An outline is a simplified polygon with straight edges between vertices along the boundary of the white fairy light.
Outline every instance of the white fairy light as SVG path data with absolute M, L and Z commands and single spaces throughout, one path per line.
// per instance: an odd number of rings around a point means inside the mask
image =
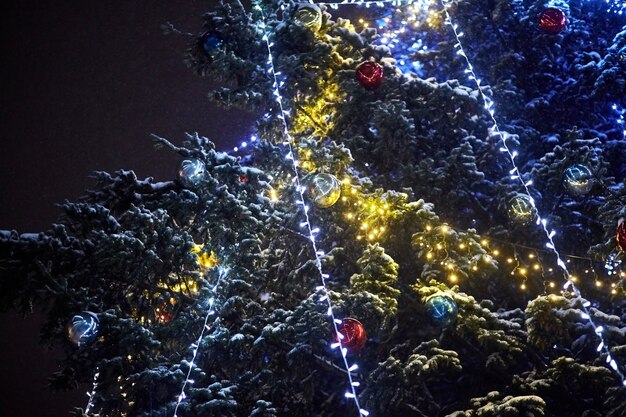
M 327 313 L 331 319 L 337 340 L 342 340 L 344 336 L 339 331 L 338 325 L 342 323 L 334 314 L 333 305 L 328 293 L 326 281 L 330 276 L 323 272 L 321 258 L 323 252 L 317 249 L 316 238 L 320 228 L 313 227 L 308 212 L 308 207 L 304 198 L 305 187 L 302 186 L 297 166 L 298 162 L 294 157 L 295 153 L 291 144 L 292 140 L 285 115 L 286 114 L 280 89 L 281 84 L 278 80 L 280 73 L 275 71 L 272 49 L 272 43 L 266 30 L 265 15 L 258 2 L 254 7 L 260 12 L 262 19 L 260 26 L 262 30 L 262 39 L 267 44 L 268 57 L 267 61 L 268 71 L 273 80 L 273 93 L 280 110 L 278 118 L 282 120 L 284 137 L 283 144 L 289 149 L 285 159 L 291 160 L 294 173 L 294 180 L 298 194 L 298 199 L 295 204 L 303 207 L 304 219 L 300 224 L 308 233 L 315 258 L 315 265 L 320 275 L 321 285 L 316 288 L 323 293 L 320 299 L 326 301 L 328 308 Z M 356 406 L 360 416 L 368 416 L 369 412 L 361 407 L 358 398 L 355 382 L 351 373 L 359 367 L 355 364 L 349 364 L 347 357 L 347 349 L 342 347 L 341 354 L 349 383 L 349 387 L 345 394 L 346 398 L 352 399 Z M 341 347 L 341 343 L 332 343 L 331 348 Z
M 309 2 L 318 5 L 323 5 L 335 8 L 335 6 L 348 5 L 367 6 L 365 7 L 375 6 L 382 7 L 385 5 L 391 4 L 393 6 L 400 6 L 403 4 L 410 4 L 411 2 L 407 0 L 362 0 L 356 1 L 348 0 L 344 0 L 339 2 Z
M 174 412 L 174 417 L 178 417 L 177 414 L 178 409 L 182 402 L 186 398 L 185 389 L 186 387 L 194 382 L 190 377 L 192 371 L 195 365 L 195 359 L 196 359 L 199 347 L 206 331 L 210 329 L 209 323 L 209 318 L 215 313 L 214 306 L 215 302 L 216 292 L 222 279 L 228 274 L 229 269 L 225 267 L 218 267 L 218 277 L 214 285 L 211 290 L 212 294 L 208 301 L 208 308 L 200 334 L 195 342 L 189 346 L 193 349 L 192 357 L 188 364 L 189 368 L 187 372 L 185 380 L 182 386 L 181 391 L 177 398 L 177 401 Z
M 97 367 L 93 379 L 93 385 L 91 391 L 87 393 L 87 395 L 89 399 L 87 404 L 85 408 L 85 415 L 88 415 L 93 407 L 95 402 L 95 396 L 97 391 L 98 383 L 98 379 L 100 374 L 99 369 L 99 367 Z
M 626 113 L 626 108 L 622 108 L 617 105 L 618 104 L 612 104 L 612 109 L 616 112 L 618 116 L 617 123 L 620 127 L 622 129 L 622 133 L 625 140 L 626 138 L 626 119 L 625 121 Z
M 452 22 L 448 9 L 450 2 L 449 0 L 441 0 L 443 5 L 446 16 L 446 23 L 451 26 L 456 39 L 457 54 L 464 58 L 468 68 L 465 72 L 469 74 L 469 78 L 474 80 L 484 103 L 484 107 L 489 114 L 493 124 L 489 130 L 491 134 L 496 134 L 500 139 L 502 143 L 500 150 L 508 155 L 511 164 L 513 168 L 510 170 L 511 178 L 519 180 L 525 193 L 529 198 L 532 206 L 537 214 L 536 224 L 541 226 L 546 236 L 547 240 L 546 245 L 556 257 L 558 266 L 563 270 L 566 280 L 562 288 L 567 291 L 571 290 L 578 298 L 582 298 L 580 291 L 575 285 L 568 269 L 553 241 L 554 231 L 549 231 L 547 225 L 547 220 L 541 217 L 538 212 L 535 202 L 530 193 L 529 182 L 524 182 L 514 159 L 518 152 L 510 149 L 506 141 L 506 136 L 500 129 L 495 116 L 495 112 L 493 108 L 494 102 L 491 98 L 487 96 L 480 82 L 463 47 L 459 34 L 458 25 Z M 604 328 L 595 324 L 590 314 L 589 309 L 590 303 L 587 302 L 582 305 L 581 317 L 589 322 L 595 332 L 598 336 L 600 340 L 598 347 L 598 351 L 604 351 L 607 356 L 606 361 L 619 376 L 623 385 L 626 386 L 626 378 L 615 362 L 612 358 L 604 339 Z

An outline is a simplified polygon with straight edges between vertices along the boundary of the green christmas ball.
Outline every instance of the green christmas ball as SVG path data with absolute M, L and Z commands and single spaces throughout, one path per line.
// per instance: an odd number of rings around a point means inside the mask
M 566 188 L 571 194 L 578 195 L 583 195 L 588 193 L 593 188 L 593 175 L 591 171 L 587 166 L 580 164 L 576 164 L 567 168 L 564 172 L 564 184 Z
M 448 295 L 444 293 L 437 293 L 430 296 L 426 299 L 426 312 L 432 322 L 439 326 L 448 326 L 454 323 L 456 319 L 458 311 L 458 307 L 455 301 Z
M 294 14 L 294 21 L 307 27 L 314 31 L 318 31 L 321 27 L 322 23 L 322 13 L 318 6 L 311 4 L 299 4 Z
M 529 196 L 524 194 L 518 194 L 509 201 L 508 212 L 509 218 L 514 222 L 521 224 L 527 224 L 533 221 L 536 211 L 533 205 Z
M 306 197 L 316 206 L 320 208 L 328 208 L 334 205 L 338 200 L 341 194 L 340 184 L 336 177 L 330 174 L 322 173 L 312 175 L 306 178 L 303 185 L 306 187 Z

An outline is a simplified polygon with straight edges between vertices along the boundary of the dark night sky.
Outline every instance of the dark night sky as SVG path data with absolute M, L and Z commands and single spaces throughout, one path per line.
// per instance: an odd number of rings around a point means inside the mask
M 205 99 L 210 84 L 185 67 L 182 57 L 189 38 L 162 34 L 160 24 L 169 20 L 184 32 L 200 32 L 203 12 L 210 10 L 214 1 L 177 0 L 148 0 L 95 2 L 19 0 L 3 6 L 2 44 L 0 132 L 0 229 L 15 229 L 21 232 L 44 231 L 57 219 L 59 211 L 55 204 L 66 199 L 77 199 L 90 184 L 89 175 L 95 170 L 133 169 L 141 177 L 172 178 L 178 159 L 168 151 L 155 151 L 148 134 L 153 133 L 180 142 L 185 132 L 197 132 L 212 139 L 220 149 L 227 149 L 252 129 L 252 117 L 215 108 Z M 86 402 L 85 389 L 71 393 L 53 393 L 46 388 L 46 379 L 56 367 L 56 353 L 38 345 L 38 315 L 25 320 L 13 313 L 0 314 L 0 417 L 54 417 L 66 415 L 73 406 L 84 406 Z

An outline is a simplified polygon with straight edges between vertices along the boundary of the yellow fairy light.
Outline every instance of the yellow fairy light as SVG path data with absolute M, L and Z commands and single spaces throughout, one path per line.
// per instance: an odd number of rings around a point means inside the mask
M 463 249 L 467 246 L 463 243 L 460 243 L 459 246 L 460 249 Z
M 430 251 L 429 254 L 428 252 L 426 256 L 427 258 L 428 259 L 432 259 L 433 255 Z
M 534 264 L 533 267 L 534 270 L 538 270 L 540 269 L 540 265 L 538 264 Z
M 521 268 L 519 269 L 520 273 L 520 274 L 525 275 L 527 274 L 527 272 L 526 268 Z
M 441 228 L 442 233 L 446 234 L 449 233 L 450 230 L 448 226 L 446 225 L 442 225 Z
M 480 242 L 482 246 L 486 246 L 488 245 L 488 241 L 486 239 L 482 239 Z
M 429 225 L 427 225 L 426 228 L 427 231 L 431 231 L 432 229 L 433 228 Z
M 458 278 L 456 274 L 451 274 L 449 277 L 450 282 L 453 282 L 454 283 L 458 281 Z
M 513 259 L 511 258 L 507 258 L 507 263 L 513 263 Z
M 523 282 L 520 286 L 520 287 L 522 290 L 526 290 L 526 284 L 524 283 Z
M 278 200 L 278 192 L 276 189 L 272 188 L 273 189 L 270 189 L 269 195 L 270 201 L 274 202 Z
M 536 256 L 532 253 L 531 252 L 528 256 L 530 259 L 534 259 L 535 257 Z
M 212 251 L 209 253 L 207 253 L 203 250 L 205 245 L 201 244 L 194 244 L 191 251 L 193 253 L 197 255 L 197 261 L 203 269 L 210 269 L 218 265 L 218 260 L 216 254 Z
M 602 287 L 603 283 L 601 281 L 597 280 L 595 282 L 596 287 Z
M 550 288 L 555 288 L 556 285 L 554 281 L 551 281 L 549 284 Z
M 499 250 L 494 250 L 493 253 L 494 256 L 498 256 L 500 254 Z

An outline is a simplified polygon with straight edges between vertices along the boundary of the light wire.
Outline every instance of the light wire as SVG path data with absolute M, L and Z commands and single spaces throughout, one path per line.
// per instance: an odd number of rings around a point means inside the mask
M 95 401 L 95 396 L 97 391 L 98 385 L 98 379 L 100 374 L 99 369 L 99 367 L 96 367 L 96 371 L 93 378 L 93 385 L 91 391 L 87 393 L 87 395 L 89 399 L 87 404 L 85 408 L 85 415 L 88 415 L 93 407 L 94 407 Z
M 360 416 L 368 416 L 369 412 L 361 407 L 356 390 L 360 383 L 353 380 L 352 373 L 358 369 L 358 364 L 349 365 L 347 357 L 348 351 L 346 347 L 341 347 L 341 341 L 344 337 L 339 330 L 338 325 L 342 324 L 342 320 L 336 318 L 326 282 L 330 275 L 323 272 L 321 258 L 325 253 L 317 248 L 316 236 L 319 232 L 319 228 L 313 227 L 308 213 L 309 208 L 305 201 L 304 192 L 306 188 L 302 186 L 297 166 L 298 162 L 295 156 L 286 116 L 290 113 L 284 109 L 280 88 L 281 85 L 278 80 L 280 73 L 275 71 L 272 49 L 273 44 L 270 40 L 267 28 L 265 15 L 261 6 L 256 2 L 254 8 L 260 12 L 262 19 L 259 25 L 262 30 L 262 40 L 267 44 L 268 57 L 267 64 L 269 73 L 273 80 L 273 93 L 280 110 L 278 118 L 282 121 L 284 137 L 283 144 L 287 146 L 288 152 L 286 159 L 291 160 L 294 173 L 294 180 L 298 193 L 299 200 L 295 204 L 301 206 L 304 214 L 304 221 L 300 223 L 301 227 L 307 230 L 315 258 L 315 265 L 320 275 L 321 283 L 315 290 L 324 292 L 319 301 L 326 301 L 328 305 L 327 315 L 331 317 L 337 342 L 331 344 L 331 348 L 340 350 L 349 383 L 349 388 L 344 394 L 346 398 L 352 399 L 358 410 Z
M 506 153 L 511 164 L 512 168 L 509 172 L 511 179 L 519 181 L 537 216 L 536 224 L 541 226 L 547 238 L 546 247 L 556 256 L 557 264 L 562 270 L 566 279 L 563 289 L 567 291 L 571 289 L 577 297 L 582 299 L 581 293 L 574 283 L 565 263 L 562 258 L 552 238 L 556 232 L 547 228 L 547 220 L 541 217 L 529 189 L 532 184 L 532 180 L 524 181 L 515 160 L 518 151 L 511 150 L 507 143 L 507 136 L 501 130 L 495 117 L 494 102 L 485 92 L 463 47 L 461 40 L 463 33 L 459 31 L 458 25 L 452 21 L 448 8 L 451 3 L 449 0 L 441 0 L 446 17 L 446 23 L 450 25 L 456 39 L 457 54 L 465 59 L 469 76 L 476 84 L 479 92 L 484 102 L 484 106 L 488 113 L 493 123 L 489 130 L 490 134 L 497 134 L 502 144 L 499 151 Z M 595 323 L 589 312 L 590 302 L 586 300 L 582 302 L 581 317 L 589 322 L 600 341 L 597 347 L 597 352 L 605 352 L 607 356 L 606 361 L 609 365 L 619 376 L 623 386 L 626 386 L 626 378 L 613 358 L 607 347 L 603 333 L 604 327 Z
M 210 329 L 208 322 L 210 317 L 215 313 L 214 304 L 215 304 L 216 292 L 222 279 L 228 274 L 229 270 L 228 268 L 218 266 L 219 270 L 218 277 L 214 285 L 211 290 L 212 295 L 209 299 L 208 311 L 205 316 L 202 329 L 196 341 L 189 346 L 193 349 L 191 361 L 188 364 L 189 368 L 187 372 L 186 377 L 181 389 L 181 393 L 177 396 L 177 401 L 174 412 L 174 417 L 178 417 L 177 412 L 182 402 L 186 397 L 185 388 L 195 382 L 190 377 L 193 369 L 195 365 L 195 361 L 198 351 L 200 345 L 206 331 Z

